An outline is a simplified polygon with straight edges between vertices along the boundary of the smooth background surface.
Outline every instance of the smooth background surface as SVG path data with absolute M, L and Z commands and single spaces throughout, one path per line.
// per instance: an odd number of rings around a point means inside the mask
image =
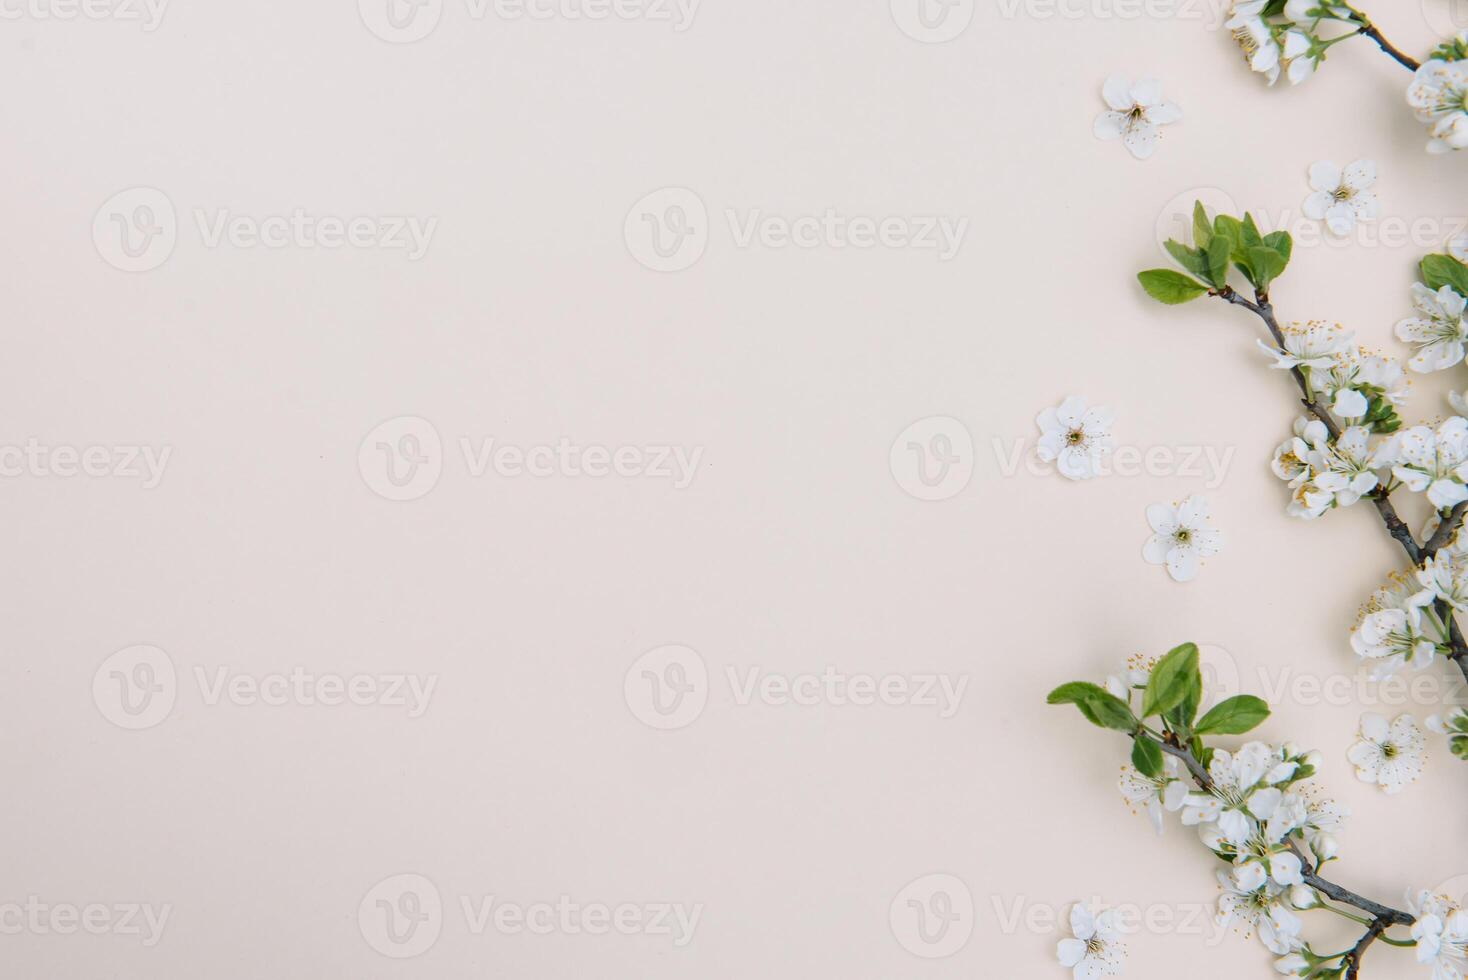
M 22 20 L 0 24 L 7 184 L 0 442 L 173 446 L 163 482 L 25 476 L 0 481 L 7 534 L 0 718 L 7 790 L 0 900 L 172 904 L 162 943 L 113 936 L 0 936 L 7 973 L 30 977 L 1058 977 L 1054 930 L 1004 927 L 1013 907 L 1061 908 L 1080 895 L 1187 912 L 1216 897 L 1212 858 L 1175 826 L 1161 842 L 1121 804 L 1113 784 L 1126 747 L 1042 700 L 1056 682 L 1103 676 L 1128 655 L 1192 639 L 1226 648 L 1245 678 L 1353 676 L 1347 628 L 1397 553 L 1368 509 L 1293 522 L 1266 460 L 1292 419 L 1292 387 L 1254 350 L 1255 323 L 1217 304 L 1169 310 L 1147 303 L 1131 277 L 1159 260 L 1152 231 L 1168 199 L 1201 186 L 1221 187 L 1241 205 L 1298 216 L 1312 160 L 1377 159 L 1383 215 L 1461 226 L 1468 209 L 1463 159 L 1430 158 L 1402 98 L 1409 75 L 1363 41 L 1336 47 L 1322 74 L 1299 89 L 1265 90 L 1203 7 L 1196 18 L 1041 17 L 983 4 L 956 40 L 927 46 L 899 31 L 886 2 L 704 2 L 690 30 L 642 22 L 472 20 L 452 1 L 437 32 L 415 45 L 384 44 L 349 3 L 177 3 L 153 34 L 129 24 Z M 1356 784 L 1344 755 L 1363 705 L 1289 696 L 1263 732 L 1324 750 L 1323 788 L 1352 806 L 1338 879 L 1385 900 L 1468 870 L 1459 817 L 1468 770 L 1433 741 L 1427 779 L 1393 799 Z M 1146 504 L 1204 490 L 1201 476 L 1114 477 L 1086 484 L 1001 470 L 990 440 L 1033 439 L 1035 413 L 1073 391 L 1115 408 L 1120 443 L 1237 450 L 1213 507 L 1230 545 L 1186 588 L 1141 560 Z M 405 504 L 377 497 L 358 473 L 358 444 L 386 418 L 424 416 L 444 438 L 703 447 L 697 480 L 683 491 L 658 480 L 470 477 L 452 450 L 434 492 Z M 394 962 L 363 941 L 356 906 L 376 881 L 404 871 L 428 876 L 446 898 L 703 903 L 696 941 L 681 950 L 659 937 L 469 934 L 455 909 L 423 957 Z M 1301 247 L 1275 298 L 1284 317 L 1339 319 L 1388 352 L 1421 247 Z M 438 216 L 429 253 L 204 248 L 190 216 L 194 207 L 263 216 L 300 206 L 316 214 Z M 798 216 L 830 207 L 848 215 L 966 215 L 971 227 L 960 253 L 735 247 L 724 209 Z M 193 669 L 438 674 L 430 710 L 205 704 Z M 794 674 L 832 666 L 850 673 L 967 675 L 970 685 L 954 718 L 916 707 L 735 705 L 724 667 Z M 93 247 L 91 219 L 111 194 L 139 184 L 164 189 L 181 213 L 177 251 L 156 271 L 119 273 Z M 715 677 L 707 709 L 686 729 L 654 732 L 623 701 L 624 673 L 643 652 L 673 642 L 697 649 Z M 172 716 L 144 732 L 116 728 L 91 700 L 92 675 L 113 652 L 143 642 L 167 650 L 183 680 Z M 630 255 L 622 224 L 639 197 L 668 185 L 696 190 L 713 222 L 706 255 L 681 273 L 649 272 Z M 914 500 L 889 472 L 891 442 L 912 422 L 938 414 L 962 420 L 977 447 L 972 483 L 945 502 Z M 916 958 L 891 933 L 888 905 L 908 881 L 936 871 L 961 878 L 975 898 L 973 938 L 948 959 Z M 1200 925 L 1132 937 L 1129 977 L 1273 975 L 1262 946 Z M 1146 163 L 1090 136 L 1103 78 L 1154 73 L 1186 115 Z M 1372 9 L 1389 37 L 1416 53 L 1435 36 L 1415 2 Z M 1409 419 L 1441 414 L 1449 378 L 1417 383 Z M 1377 949 L 1372 977 L 1420 976 L 1408 953 Z

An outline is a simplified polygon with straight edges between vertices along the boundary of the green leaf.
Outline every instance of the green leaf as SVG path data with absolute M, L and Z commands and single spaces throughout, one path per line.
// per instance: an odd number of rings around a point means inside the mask
M 1446 285 L 1451 286 L 1460 295 L 1468 297 L 1468 268 L 1450 255 L 1435 254 L 1424 257 L 1421 263 L 1421 271 L 1424 283 L 1431 289 L 1435 291 Z
M 1163 768 L 1163 755 L 1162 750 L 1158 744 L 1148 736 L 1144 734 L 1138 734 L 1134 740 L 1131 757 L 1133 765 L 1143 774 L 1149 777 L 1155 778 L 1161 775 Z
M 1200 250 L 1190 248 L 1170 238 L 1165 244 L 1167 251 L 1187 270 L 1197 276 L 1206 278 L 1209 273 L 1206 255 Z
M 1288 232 L 1281 230 L 1269 234 L 1264 237 L 1264 245 L 1270 248 L 1278 254 L 1287 266 L 1292 254 L 1292 238 Z
M 1260 292 L 1267 291 L 1270 283 L 1284 271 L 1286 262 L 1277 252 L 1265 246 L 1261 245 L 1247 249 L 1249 264 L 1253 272 L 1250 280 Z
M 1214 221 L 1214 236 L 1224 236 L 1229 240 L 1231 250 L 1235 249 L 1242 242 L 1243 234 L 1242 223 L 1237 219 L 1228 215 L 1217 215 Z
M 1241 227 L 1241 233 L 1240 243 L 1245 249 L 1263 246 L 1264 242 L 1251 214 L 1246 212 Z
M 1250 695 L 1239 695 L 1225 700 L 1206 713 L 1199 722 L 1196 730 L 1199 735 L 1211 734 L 1228 735 L 1244 734 L 1261 724 L 1271 714 L 1268 705 L 1260 698 Z
M 1186 736 L 1190 733 L 1202 699 L 1202 683 L 1201 672 L 1189 678 L 1186 695 L 1175 707 L 1164 713 L 1164 717 L 1172 728 Z
M 1212 237 L 1212 227 L 1201 201 L 1195 201 L 1193 212 L 1193 223 L 1194 243 L 1201 250 L 1206 249 Z
M 1128 733 L 1135 732 L 1139 725 L 1127 704 L 1097 685 L 1084 682 L 1073 682 L 1059 686 L 1047 696 L 1047 704 L 1075 704 L 1084 716 L 1098 726 Z
M 1230 241 L 1222 237 L 1215 237 L 1210 243 L 1207 252 L 1208 274 L 1207 278 L 1213 285 L 1221 287 L 1226 284 L 1229 261 L 1232 254 L 1232 247 Z
M 1173 270 L 1155 269 L 1138 273 L 1138 280 L 1149 295 L 1161 302 L 1170 305 L 1176 305 L 1190 301 L 1208 292 L 1208 287 L 1187 276 Z
M 1171 710 L 1181 703 L 1187 696 L 1195 677 L 1199 678 L 1196 683 L 1201 687 L 1201 677 L 1199 669 L 1199 652 L 1195 644 L 1186 643 L 1175 648 L 1162 658 L 1153 669 L 1144 693 L 1142 716 L 1144 718 Z

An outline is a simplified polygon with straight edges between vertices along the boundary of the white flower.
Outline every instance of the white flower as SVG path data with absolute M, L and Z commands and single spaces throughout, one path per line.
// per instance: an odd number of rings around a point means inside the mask
M 1178 506 L 1156 503 L 1148 506 L 1146 513 L 1148 522 L 1154 532 L 1144 546 L 1143 557 L 1151 564 L 1165 564 L 1170 575 L 1177 582 L 1187 582 L 1196 576 L 1202 559 L 1216 554 L 1224 546 L 1222 533 L 1207 527 L 1208 507 L 1206 499 L 1200 495 L 1191 495 Z
M 1135 654 L 1129 658 L 1125 666 L 1116 674 L 1108 675 L 1104 685 L 1107 691 L 1123 701 L 1129 701 L 1132 689 L 1144 688 L 1150 678 L 1151 672 L 1158 659 L 1142 654 Z
M 1415 895 L 1408 894 L 1408 908 L 1415 920 L 1411 928 L 1411 938 L 1417 942 L 1416 953 L 1418 963 L 1431 964 L 1433 980 L 1460 980 L 1468 970 L 1468 913 L 1463 910 L 1458 902 L 1450 897 L 1422 890 Z
M 1275 955 L 1284 955 L 1302 948 L 1304 944 L 1300 936 L 1302 922 L 1288 906 L 1287 890 L 1272 883 L 1266 883 L 1261 889 L 1244 891 L 1236 887 L 1230 874 L 1221 870 L 1216 874 L 1224 890 L 1218 901 L 1217 925 L 1225 926 L 1236 920 L 1257 931 L 1261 942 Z
M 1377 785 L 1386 793 L 1395 794 L 1420 776 L 1424 765 L 1425 740 L 1412 715 L 1403 713 L 1389 724 L 1384 716 L 1372 712 L 1361 715 L 1359 738 L 1350 748 L 1346 757 L 1356 767 L 1358 780 Z
M 1447 244 L 1448 253 L 1460 262 L 1468 263 L 1468 233 L 1455 235 L 1450 239 Z
M 1387 585 L 1375 592 L 1362 611 L 1361 620 L 1351 632 L 1351 646 L 1358 656 L 1372 663 L 1372 679 L 1381 679 L 1399 670 L 1408 663 L 1421 670 L 1434 661 L 1436 643 L 1424 633 L 1422 607 L 1431 602 L 1431 595 L 1412 588 L 1411 582 L 1399 574 L 1393 574 Z
M 1318 161 L 1310 166 L 1308 174 L 1310 186 L 1314 192 L 1304 202 L 1303 211 L 1308 218 L 1325 221 L 1328 228 L 1334 235 L 1347 235 L 1353 230 L 1358 220 L 1374 220 L 1379 212 L 1378 202 L 1370 187 L 1376 179 L 1376 163 L 1365 159 L 1352 162 L 1343 171 L 1332 161 Z
M 1224 25 L 1241 47 L 1246 61 L 1252 70 L 1264 74 L 1272 86 L 1279 76 L 1282 51 L 1271 27 L 1261 17 L 1268 0 L 1235 0 L 1231 9 L 1233 15 Z
M 1137 159 L 1147 159 L 1155 150 L 1159 136 L 1159 126 L 1179 121 L 1183 114 L 1178 106 L 1163 99 L 1160 83 L 1155 79 L 1143 78 L 1131 85 L 1124 76 L 1112 75 L 1103 84 L 1103 98 L 1110 108 L 1096 118 L 1093 128 L 1095 137 L 1105 140 L 1121 138 L 1128 151 Z
M 1282 48 L 1282 62 L 1285 66 L 1286 74 L 1291 84 L 1298 84 L 1312 75 L 1322 59 L 1321 49 L 1317 49 L 1313 35 L 1300 30 L 1292 29 L 1285 33 Z
M 1110 430 L 1115 417 L 1111 410 L 1100 406 L 1088 408 L 1084 398 L 1069 395 L 1057 408 L 1047 408 L 1036 417 L 1042 435 L 1037 446 L 1037 455 L 1044 461 L 1055 461 L 1060 474 L 1072 480 L 1088 479 L 1098 475 L 1099 465 L 1114 445 Z
M 1289 976 L 1305 976 L 1310 968 L 1309 962 L 1298 953 L 1291 953 L 1276 960 L 1274 966 L 1277 973 Z
M 1311 477 L 1309 457 L 1314 446 L 1328 440 L 1328 432 L 1321 421 L 1301 416 L 1294 423 L 1294 436 L 1277 447 L 1271 465 L 1272 471 L 1280 478 L 1287 481 L 1291 488 L 1298 487 Z
M 1414 345 L 1417 351 L 1407 364 L 1416 373 L 1427 373 L 1449 368 L 1463 361 L 1468 332 L 1463 313 L 1468 301 L 1446 284 L 1434 292 L 1422 283 L 1414 283 L 1411 290 L 1414 307 L 1420 315 L 1400 320 L 1394 329 L 1398 339 Z
M 1208 768 L 1212 788 L 1206 793 L 1191 793 L 1186 802 L 1181 821 L 1186 825 L 1217 822 L 1223 840 L 1235 849 L 1245 846 L 1256 831 L 1256 822 L 1267 820 L 1282 800 L 1283 793 L 1269 783 L 1287 780 L 1294 770 L 1280 770 L 1283 760 L 1281 751 L 1261 742 L 1249 742 L 1234 753 L 1220 749 L 1216 750 Z
M 1379 480 L 1375 470 L 1390 463 L 1390 458 L 1384 455 L 1391 447 L 1391 443 L 1371 448 L 1369 430 L 1360 426 L 1348 427 L 1333 444 L 1322 422 L 1298 419 L 1295 426 L 1297 436 L 1277 448 L 1271 467 L 1276 474 L 1287 481 L 1294 492 L 1286 511 L 1292 516 L 1307 519 L 1317 518 L 1334 506 L 1349 506 L 1377 487 Z
M 1468 556 L 1455 547 L 1437 552 L 1416 571 L 1416 577 L 1423 590 L 1411 600 L 1426 606 L 1436 599 L 1442 599 L 1459 612 L 1468 611 Z
M 1108 910 L 1094 915 L 1086 903 L 1082 902 L 1073 906 L 1070 913 L 1070 925 L 1074 938 L 1061 939 L 1056 948 L 1056 954 L 1061 965 L 1072 969 L 1075 980 L 1093 980 L 1104 975 L 1115 975 L 1119 973 L 1125 956 L 1125 948 L 1121 941 L 1122 934 L 1115 920 L 1114 912 Z
M 1380 448 L 1383 459 L 1393 459 L 1392 474 L 1413 492 L 1425 492 L 1435 508 L 1442 509 L 1468 499 L 1468 488 L 1463 487 L 1468 475 L 1468 419 L 1456 415 L 1440 424 L 1435 431 L 1425 426 L 1417 426 L 1395 436 L 1388 445 Z
M 1386 400 L 1394 406 L 1405 402 L 1409 385 L 1401 364 L 1393 358 L 1367 354 L 1359 348 L 1348 348 L 1337 353 L 1328 367 L 1319 367 L 1311 372 L 1310 379 L 1313 390 L 1331 399 L 1331 409 L 1337 416 L 1347 420 L 1363 418 L 1369 410 L 1369 397 L 1360 390 L 1365 387 L 1379 389 Z
M 1162 775 L 1155 778 L 1146 776 L 1132 766 L 1124 766 L 1117 784 L 1125 800 L 1134 806 L 1144 806 L 1157 834 L 1163 834 L 1164 812 L 1176 812 L 1182 808 L 1189 794 L 1188 784 L 1180 778 L 1178 761 L 1170 755 L 1164 758 L 1164 769 Z
M 1468 110 L 1464 107 L 1468 96 L 1468 62 L 1460 61 L 1449 62 L 1434 58 L 1423 63 L 1416 71 L 1407 93 L 1407 100 L 1419 121 L 1430 124 L 1430 140 L 1427 145 L 1428 153 L 1443 153 L 1468 147 Z
M 1347 350 L 1353 335 L 1347 332 L 1338 324 L 1328 324 L 1322 321 L 1311 321 L 1307 323 L 1292 323 L 1281 328 L 1283 350 L 1267 345 L 1261 340 L 1257 341 L 1262 350 L 1276 360 L 1270 367 L 1284 369 L 1299 367 L 1327 370 L 1331 368 L 1337 355 Z

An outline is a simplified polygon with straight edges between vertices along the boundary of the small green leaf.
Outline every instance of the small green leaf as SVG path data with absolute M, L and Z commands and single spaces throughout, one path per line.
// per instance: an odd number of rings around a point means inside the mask
M 1163 657 L 1153 669 L 1144 693 L 1142 718 L 1172 710 L 1187 697 L 1195 676 L 1200 678 L 1198 662 L 1199 652 L 1195 644 L 1186 643 L 1175 648 Z M 1201 686 L 1201 678 L 1196 683 Z
M 1241 228 L 1240 244 L 1245 248 L 1263 247 L 1264 242 L 1251 214 L 1246 212 Z
M 1264 244 L 1278 254 L 1287 265 L 1292 255 L 1292 238 L 1288 232 L 1281 230 L 1269 234 L 1264 237 Z
M 1239 695 L 1225 700 L 1204 715 L 1196 729 L 1198 734 L 1234 735 L 1243 734 L 1255 728 L 1269 716 L 1270 711 L 1266 701 L 1251 695 Z
M 1208 287 L 1187 276 L 1173 270 L 1157 269 L 1138 273 L 1138 280 L 1149 295 L 1163 303 L 1170 305 L 1176 305 L 1190 301 L 1208 292 Z
M 1468 267 L 1449 255 L 1435 254 L 1424 257 L 1421 263 L 1421 271 L 1424 283 L 1431 289 L 1435 291 L 1446 285 L 1451 286 L 1459 295 L 1468 296 Z
M 1194 243 L 1201 250 L 1206 249 L 1212 237 L 1212 227 L 1203 205 L 1201 201 L 1195 201 L 1193 212 L 1193 223 Z
M 1215 237 L 1210 243 L 1207 252 L 1208 274 L 1207 278 L 1213 285 L 1221 287 L 1226 284 L 1228 267 L 1232 251 L 1230 242 L 1222 237 Z
M 1260 245 L 1247 249 L 1249 264 L 1253 272 L 1250 280 L 1260 292 L 1267 291 L 1271 282 L 1283 272 L 1285 267 L 1285 260 L 1273 249 Z
M 1214 236 L 1224 236 L 1229 240 L 1231 250 L 1236 249 L 1241 244 L 1243 236 L 1242 223 L 1237 219 L 1228 215 L 1217 215 L 1214 221 Z
M 1158 744 L 1148 736 L 1144 734 L 1139 734 L 1135 737 L 1131 756 L 1133 765 L 1143 774 L 1149 777 L 1155 778 L 1161 775 L 1163 768 L 1163 755 L 1162 750 Z
M 1170 238 L 1165 244 L 1167 251 L 1187 270 L 1197 276 L 1206 278 L 1209 274 L 1207 259 L 1204 253 L 1200 250 L 1190 248 Z
M 1047 696 L 1047 704 L 1075 704 L 1084 716 L 1098 726 L 1129 733 L 1135 732 L 1138 727 L 1138 721 L 1124 702 L 1097 685 L 1084 682 L 1073 682 L 1059 686 Z

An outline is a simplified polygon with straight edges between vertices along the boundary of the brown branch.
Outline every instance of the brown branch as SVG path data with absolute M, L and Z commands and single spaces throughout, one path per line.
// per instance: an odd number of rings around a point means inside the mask
M 1366 932 L 1351 951 L 1346 954 L 1342 961 L 1342 965 L 1346 965 L 1345 980 L 1353 980 L 1358 977 L 1361 962 L 1366 950 L 1386 929 L 1391 924 L 1378 917 L 1373 919 Z
M 1407 55 L 1386 39 L 1376 27 L 1361 12 L 1357 11 L 1351 21 L 1360 25 L 1359 34 L 1369 38 L 1375 42 L 1380 49 L 1410 71 L 1415 71 L 1421 66 L 1419 61 Z

